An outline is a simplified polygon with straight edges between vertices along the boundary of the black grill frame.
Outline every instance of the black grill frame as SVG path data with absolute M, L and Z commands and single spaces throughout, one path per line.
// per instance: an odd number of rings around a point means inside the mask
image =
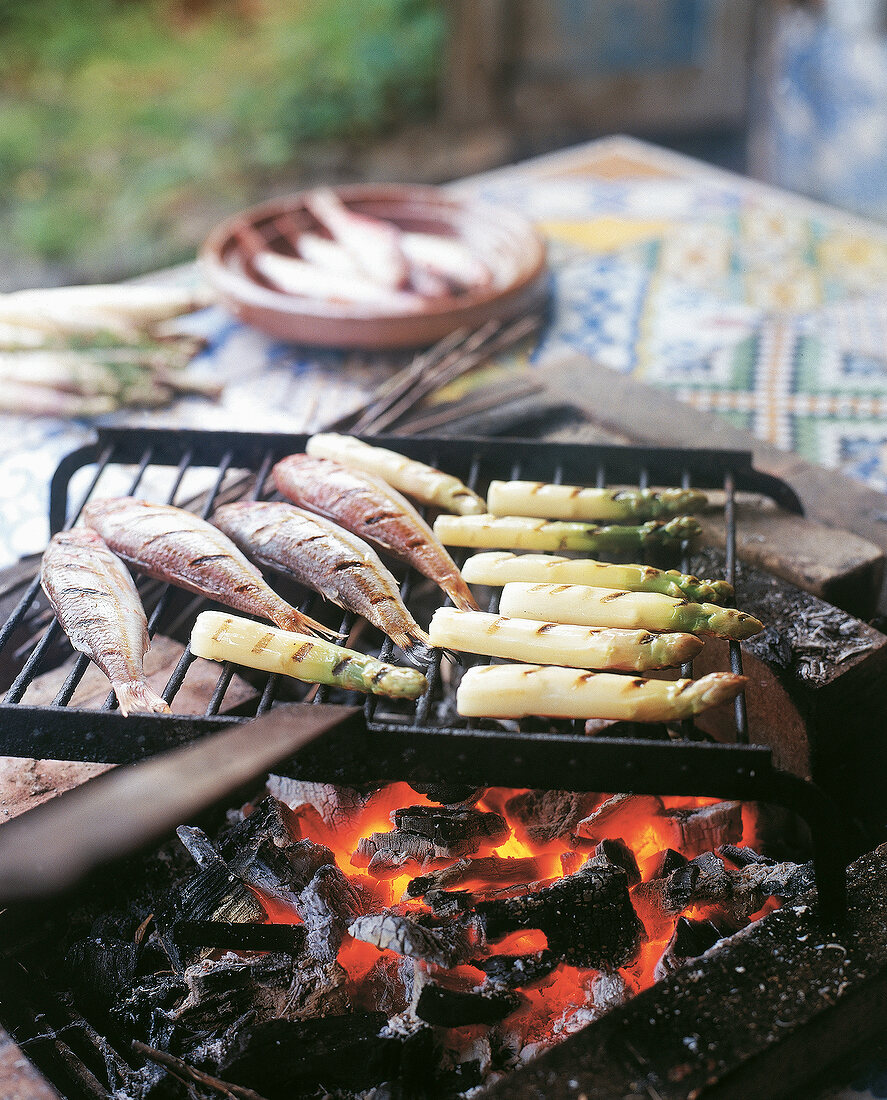
M 334 733 L 290 764 L 290 773 L 306 779 L 354 784 L 404 779 L 426 782 L 443 779 L 489 785 L 618 790 L 677 795 L 707 795 L 779 803 L 799 813 L 811 825 L 822 915 L 836 920 L 843 910 L 844 864 L 847 848 L 833 803 L 815 785 L 773 768 L 770 748 L 749 744 L 743 697 L 735 704 L 737 744 L 709 744 L 692 723 L 682 723 L 680 740 L 652 741 L 630 726 L 613 727 L 604 737 L 577 736 L 565 722 L 554 732 L 501 732 L 466 721 L 459 726 L 436 723 L 430 709 L 440 664 L 429 669 L 430 689 L 406 715 L 379 715 L 377 698 L 365 700 L 363 728 L 343 727 L 339 744 Z M 598 446 L 511 439 L 380 437 L 369 440 L 455 473 L 472 485 L 500 476 L 593 484 L 623 483 L 692 486 L 725 490 L 728 581 L 734 581 L 736 540 L 734 494 L 738 490 L 766 495 L 791 512 L 803 512 L 797 496 L 788 484 L 754 469 L 749 451 Z M 81 655 L 52 706 L 34 707 L 20 702 L 60 629 L 54 621 L 26 659 L 0 707 L 0 754 L 127 764 L 243 718 L 218 714 L 233 669 L 225 666 L 203 716 L 134 715 L 122 720 L 111 694 L 101 711 L 84 711 L 67 705 L 89 661 Z M 214 484 L 203 501 L 202 514 L 208 516 L 230 470 L 250 471 L 242 495 L 261 495 L 273 462 L 304 449 L 307 435 L 118 428 L 99 428 L 94 441 L 64 457 L 51 481 L 50 525 L 53 532 L 74 524 L 108 465 L 135 466 L 130 492 L 135 494 L 148 467 L 166 466 L 177 471 L 169 500 L 174 501 L 187 471 L 195 466 L 215 470 Z M 0 651 L 10 642 L 40 593 L 35 579 L 0 632 Z M 97 468 L 85 495 L 72 507 L 69 502 L 71 477 L 90 464 Z M 174 699 L 192 659 L 187 649 L 167 684 L 166 699 Z M 254 713 L 265 712 L 274 702 L 278 678 L 269 676 Z M 148 621 L 154 627 L 163 614 L 170 594 L 166 585 Z M 742 672 L 740 644 L 730 643 L 731 671 Z M 313 691 L 311 702 L 329 702 L 328 690 Z M 386 641 L 379 655 L 385 660 L 393 649 Z M 412 575 L 407 571 L 403 591 L 408 598 Z M 339 628 L 347 631 L 352 620 L 346 615 Z

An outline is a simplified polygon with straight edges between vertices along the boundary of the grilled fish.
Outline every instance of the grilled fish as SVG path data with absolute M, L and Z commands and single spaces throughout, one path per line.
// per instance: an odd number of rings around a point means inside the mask
M 414 620 L 400 598 L 397 582 L 369 545 L 351 533 L 320 517 L 286 503 L 273 501 L 259 502 L 241 501 L 224 505 L 215 512 L 211 520 L 234 541 L 241 550 L 258 563 L 289 574 L 339 606 L 361 615 L 384 632 L 410 657 L 426 661 L 430 655 L 430 639 Z
M 454 562 L 421 516 L 398 492 L 376 477 L 350 469 L 332 460 L 298 453 L 283 459 L 273 469 L 274 481 L 280 492 L 299 506 L 320 514 L 373 543 L 414 567 L 444 590 L 460 610 L 478 610 L 477 604 Z
M 337 634 L 289 605 L 268 586 L 259 572 L 220 530 L 188 511 L 169 505 L 154 504 L 128 497 L 98 499 L 89 503 L 83 513 L 86 524 L 99 533 L 113 551 L 134 567 L 150 576 L 215 600 L 241 611 L 268 619 L 281 628 L 333 637 Z
M 94 661 L 109 678 L 123 715 L 133 712 L 169 712 L 169 706 L 146 681 L 142 661 L 150 645 L 145 614 L 132 578 L 124 565 L 110 550 L 97 533 L 86 527 L 55 534 L 44 553 L 41 570 L 41 584 L 63 629 L 76 649 Z

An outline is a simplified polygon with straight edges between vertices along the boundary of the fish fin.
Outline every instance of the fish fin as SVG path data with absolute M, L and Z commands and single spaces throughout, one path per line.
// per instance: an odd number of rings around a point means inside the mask
M 170 707 L 166 702 L 147 682 L 139 681 L 111 683 L 117 697 L 121 713 L 126 716 L 131 712 L 139 712 L 170 713 Z
M 438 649 L 432 645 L 429 637 L 423 630 L 418 630 L 412 633 L 391 633 L 391 639 L 401 650 L 410 662 L 421 668 L 425 668 L 438 653 Z
M 466 611 L 479 611 L 480 609 L 470 592 L 466 594 L 458 590 L 447 589 L 447 593 L 454 604 L 459 610 Z
M 326 626 L 309 616 L 293 609 L 292 615 L 287 616 L 287 621 L 281 621 L 276 624 L 282 628 L 302 633 L 313 634 L 334 641 L 342 638 L 344 634 Z

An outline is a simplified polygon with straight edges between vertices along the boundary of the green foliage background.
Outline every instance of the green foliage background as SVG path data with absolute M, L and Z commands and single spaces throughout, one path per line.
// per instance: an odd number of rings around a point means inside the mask
M 4 5 L 0 0 L 0 250 L 86 270 L 143 270 L 190 255 L 201 212 L 234 210 L 276 180 L 295 179 L 318 142 L 334 139 L 361 141 L 432 110 L 445 30 L 444 6 L 434 0 L 151 0 L 38 0 Z

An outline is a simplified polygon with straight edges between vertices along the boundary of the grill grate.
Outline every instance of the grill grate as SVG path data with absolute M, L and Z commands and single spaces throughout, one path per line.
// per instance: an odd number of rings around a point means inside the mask
M 89 662 L 80 655 L 49 706 L 31 706 L 27 696 L 36 676 L 70 656 L 71 651 L 34 580 L 0 631 L 0 659 L 8 648 L 17 671 L 0 707 L 0 753 L 70 760 L 132 762 L 217 728 L 264 713 L 279 699 L 301 698 L 305 703 L 362 704 L 367 741 L 357 751 L 352 740 L 340 753 L 304 751 L 294 764 L 301 777 L 348 784 L 411 777 L 431 781 L 438 775 L 482 785 L 578 787 L 718 796 L 780 802 L 803 815 L 811 825 L 823 907 L 837 914 L 843 905 L 842 837 L 833 826 L 835 814 L 818 788 L 772 768 L 769 750 L 751 744 L 742 696 L 735 707 L 736 744 L 711 744 L 689 720 L 673 731 L 621 723 L 607 729 L 606 736 L 584 737 L 581 723 L 524 721 L 504 732 L 500 724 L 459 718 L 448 704 L 443 681 L 456 674 L 436 661 L 428 670 L 429 689 L 414 705 L 304 685 L 272 675 L 256 682 L 256 694 L 246 713 L 223 714 L 234 667 L 224 665 L 200 715 L 134 715 L 122 721 L 111 692 L 98 712 L 69 705 Z M 74 523 L 92 496 L 128 493 L 188 506 L 206 517 L 221 500 L 264 495 L 268 473 L 274 461 L 305 448 L 306 435 L 115 429 L 100 429 L 95 441 L 63 459 L 51 484 L 50 522 L 53 532 Z M 376 441 L 456 474 L 481 493 L 493 477 L 591 484 L 691 485 L 725 491 L 728 581 L 735 573 L 735 490 L 762 493 L 793 512 L 802 511 L 797 497 L 787 484 L 753 469 L 748 452 L 612 447 L 509 440 L 376 437 Z M 141 581 L 151 632 L 186 633 L 204 601 L 153 581 Z M 300 591 L 299 608 L 358 638 L 351 643 L 386 660 L 393 655 L 393 643 L 376 638 L 349 614 L 331 623 L 319 596 Z M 194 658 L 186 647 L 162 694 L 173 704 Z M 421 595 L 425 580 L 406 569 L 400 589 L 408 605 Z M 730 666 L 735 673 L 743 670 L 739 643 L 730 643 Z M 184 486 L 196 474 L 201 480 L 199 496 L 188 498 Z M 685 552 L 682 569 L 692 572 L 692 561 Z

